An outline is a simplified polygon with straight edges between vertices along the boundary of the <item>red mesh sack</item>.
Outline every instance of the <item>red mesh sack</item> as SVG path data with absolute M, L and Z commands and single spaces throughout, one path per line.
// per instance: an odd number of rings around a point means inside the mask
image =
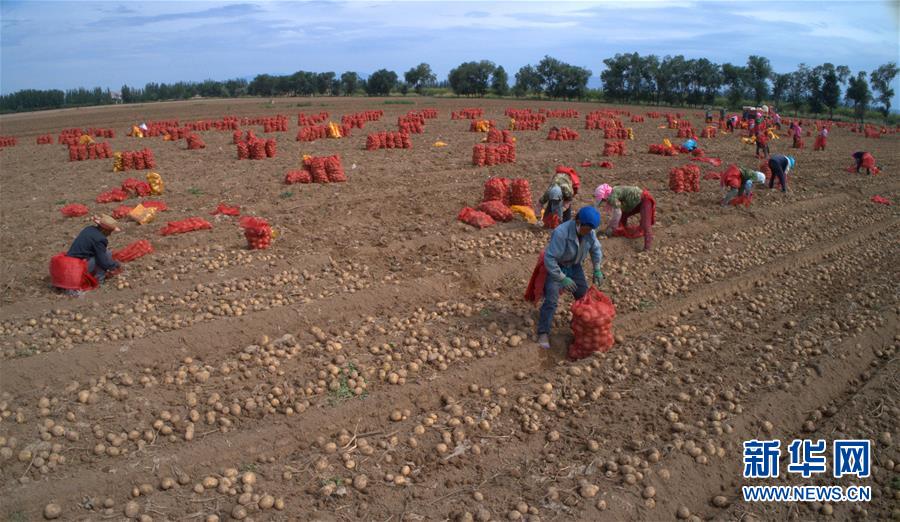
M 143 197 L 150 195 L 151 191 L 149 183 L 132 178 L 128 178 L 122 182 L 122 189 L 132 195 Z
M 123 152 L 122 157 L 122 165 L 125 171 L 134 169 L 134 154 L 131 152 Z
M 132 211 L 133 207 L 125 206 L 126 205 L 121 205 L 112 211 L 111 216 L 116 219 L 121 219 L 126 217 Z
M 112 255 L 113 259 L 119 262 L 129 262 L 153 252 L 153 248 L 149 241 L 145 240 L 138 240 L 119 250 L 115 251 Z
M 100 283 L 87 271 L 87 260 L 67 256 L 65 253 L 59 253 L 51 258 L 49 268 L 52 286 L 63 289 L 70 290 L 89 290 L 98 287 Z
M 609 169 L 614 168 L 614 164 L 612 162 L 606 161 L 604 161 L 600 163 L 600 167 Z
M 621 222 L 613 232 L 613 237 L 623 237 L 631 239 L 643 237 L 644 233 L 643 229 L 638 225 L 631 226 L 627 227 L 622 227 Z
M 873 203 L 880 204 L 888 206 L 892 206 L 892 202 L 886 198 L 882 196 L 878 195 L 873 195 L 870 199 Z
M 276 139 L 269 139 L 265 141 L 265 157 L 275 157 L 277 152 L 276 147 Z
M 733 164 L 728 166 L 725 172 L 723 172 L 720 179 L 720 183 L 723 187 L 727 186 L 733 188 L 739 188 L 741 184 L 741 176 L 739 168 Z
M 510 191 L 509 204 L 511 205 L 531 207 L 533 206 L 529 183 L 527 179 L 515 179 L 511 181 L 509 193 Z
M 237 150 L 237 155 L 239 160 L 249 159 L 249 146 L 244 142 L 240 142 L 236 144 Z
M 156 164 L 154 156 L 152 152 L 149 148 L 144 148 L 140 153 L 142 157 L 145 169 L 152 169 L 156 168 Z
M 76 217 L 86 215 L 89 211 L 88 207 L 84 205 L 75 203 L 77 204 L 70 204 L 66 205 L 59 210 L 65 217 Z
M 575 169 L 560 165 L 556 167 L 555 172 L 567 174 L 570 178 L 572 182 L 574 195 L 577 195 L 580 187 L 580 178 Z
M 718 158 L 704 157 L 695 157 L 690 160 L 697 162 L 701 162 L 706 163 L 712 166 L 716 167 L 721 166 L 722 160 Z
M 96 202 L 99 203 L 120 202 L 125 200 L 128 198 L 128 194 L 123 190 L 119 188 L 116 188 L 102 193 L 96 197 Z
M 489 215 L 483 212 L 468 207 L 464 207 L 458 215 L 457 219 L 465 223 L 480 229 L 494 225 L 495 223 L 494 219 Z
M 219 214 L 231 216 L 240 216 L 240 206 L 228 206 L 223 203 L 219 203 L 216 208 L 210 215 L 217 215 Z
M 555 229 L 560 223 L 560 218 L 558 214 L 551 212 L 547 212 L 545 211 L 543 215 L 542 222 L 545 228 L 550 229 Z
M 133 155 L 133 162 L 135 170 L 144 170 L 146 167 L 144 157 L 142 153 L 137 153 Z
M 493 177 L 487 180 L 484 185 L 483 200 L 481 201 L 494 201 L 494 200 L 503 202 L 506 198 L 509 185 L 509 180 L 505 178 Z
M 336 155 L 325 157 L 325 168 L 327 176 L 330 182 L 346 182 L 347 178 L 341 162 L 340 156 Z
M 284 184 L 289 184 L 302 183 L 306 184 L 312 182 L 312 178 L 310 172 L 307 170 L 293 170 L 286 173 L 284 180 Z
M 743 206 L 748 209 L 752 201 L 752 196 L 745 195 L 741 195 L 733 198 L 728 202 L 732 206 Z
M 303 162 L 311 175 L 313 182 L 318 183 L 328 183 L 330 182 L 325 165 L 325 158 L 321 157 L 313 157 Z
M 198 230 L 211 229 L 212 225 L 207 221 L 201 218 L 193 217 L 184 220 L 168 222 L 160 231 L 160 235 L 168 235 L 179 234 Z
M 874 157 L 871 153 L 866 152 L 862 157 L 861 168 L 865 168 L 870 169 L 874 168 L 876 164 L 876 161 Z
M 240 218 L 239 224 L 244 230 L 245 239 L 247 240 L 249 249 L 266 249 L 270 246 L 272 237 L 272 230 L 270 225 L 265 219 L 248 216 Z
M 488 215 L 497 222 L 507 222 L 512 220 L 514 216 L 511 210 L 500 201 L 494 200 L 482 202 L 477 208 L 477 210 L 483 212 Z
M 612 322 L 616 314 L 615 306 L 609 298 L 602 292 L 592 286 L 583 297 L 572 304 L 571 308 L 572 316 L 572 328 L 575 338 L 568 351 L 568 358 L 575 360 L 583 358 L 595 352 L 608 352 L 614 344 L 614 338 L 612 332 Z

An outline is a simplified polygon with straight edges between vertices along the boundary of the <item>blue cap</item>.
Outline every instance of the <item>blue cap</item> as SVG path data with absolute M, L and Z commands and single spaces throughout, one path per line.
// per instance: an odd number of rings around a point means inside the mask
M 579 224 L 591 227 L 591 229 L 597 229 L 600 224 L 600 213 L 593 207 L 587 206 L 580 209 L 577 214 L 576 218 Z

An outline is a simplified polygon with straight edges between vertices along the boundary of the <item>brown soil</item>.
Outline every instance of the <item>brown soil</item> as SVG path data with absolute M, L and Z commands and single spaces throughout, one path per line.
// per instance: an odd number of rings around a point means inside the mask
M 65 520 L 121 519 L 128 507 L 153 520 L 224 520 L 246 514 L 245 520 L 673 520 L 680 507 L 702 520 L 883 519 L 897 516 L 900 304 L 898 207 L 872 204 L 875 193 L 899 202 L 897 134 L 874 140 L 834 128 L 827 152 L 789 151 L 786 139 L 771 145 L 798 158 L 788 194 L 759 189 L 751 209 L 720 208 L 718 181 L 703 180 L 700 194 L 674 194 L 667 189 L 668 170 L 688 160 L 647 154 L 648 145 L 675 135 L 653 118 L 633 125 L 636 136 L 612 170 L 577 167 L 583 160 L 601 161 L 603 132 L 583 130 L 583 114 L 610 106 L 570 103 L 424 99 L 398 106 L 378 99 L 246 101 L 203 101 L 48 112 L 0 117 L 0 134 L 18 136 L 19 144 L 2 151 L 0 369 L 0 518 L 39 520 L 47 503 L 57 504 Z M 655 250 L 643 254 L 640 240 L 603 239 L 605 289 L 618 306 L 613 351 L 575 363 L 564 360 L 571 333 L 563 299 L 549 352 L 532 342 L 536 311 L 520 297 L 549 232 L 517 221 L 478 231 L 454 220 L 460 208 L 480 202 L 483 182 L 491 175 L 527 178 L 536 199 L 557 163 L 576 166 L 584 181 L 577 205 L 589 204 L 593 187 L 602 182 L 645 186 L 658 200 Z M 96 194 L 147 172 L 113 173 L 110 160 L 70 162 L 63 145 L 35 145 L 35 136 L 72 127 L 115 128 L 114 150 L 152 149 L 167 188 L 161 199 L 171 208 L 146 227 L 130 223 L 110 239 L 113 249 L 144 237 L 157 249 L 98 290 L 74 299 L 49 289 L 48 260 L 67 246 L 87 220 L 61 217 L 63 200 L 110 212 L 117 204 L 94 204 Z M 743 440 L 754 438 L 873 439 L 874 466 L 872 502 L 861 504 L 749 504 L 740 499 Z M 238 162 L 230 132 L 203 132 L 206 150 L 186 151 L 185 143 L 125 137 L 130 124 L 146 119 L 190 120 L 288 114 L 292 130 L 277 134 L 277 158 Z M 471 167 L 471 146 L 482 138 L 448 113 L 473 105 L 501 123 L 503 108 L 577 108 L 582 118 L 550 121 L 541 131 L 516 131 L 518 163 L 487 168 Z M 332 112 L 331 116 L 382 108 L 386 116 L 345 139 L 296 143 L 296 113 Z M 397 116 L 428 106 L 440 111 L 408 150 L 364 151 L 366 133 L 394 129 Z M 284 172 L 299 168 L 301 155 L 341 154 L 349 183 L 284 186 Z M 235 218 L 209 215 L 219 202 L 241 205 L 243 213 L 266 217 L 280 234 L 268 251 L 248 251 Z M 759 163 L 735 135 L 700 141 L 709 155 L 752 167 Z M 845 173 L 852 151 L 871 150 L 886 173 L 875 178 Z M 214 229 L 167 237 L 157 234 L 162 223 L 193 216 L 208 218 Z M 577 142 L 545 141 L 550 124 L 578 129 Z M 783 472 L 778 484 L 832 484 L 831 478 L 799 480 Z

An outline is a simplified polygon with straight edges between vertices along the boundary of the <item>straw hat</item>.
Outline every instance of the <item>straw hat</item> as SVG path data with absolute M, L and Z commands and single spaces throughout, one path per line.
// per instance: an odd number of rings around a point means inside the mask
M 116 220 L 110 216 L 105 214 L 101 214 L 96 216 L 91 219 L 95 224 L 104 229 L 113 232 L 117 232 L 121 231 Z

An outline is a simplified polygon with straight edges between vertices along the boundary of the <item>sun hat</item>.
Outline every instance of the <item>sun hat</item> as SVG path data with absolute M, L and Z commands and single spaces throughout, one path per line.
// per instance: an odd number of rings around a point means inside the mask
M 110 216 L 105 214 L 100 214 L 93 217 L 92 220 L 96 225 L 102 228 L 111 232 L 117 232 L 121 231 L 116 220 Z
M 612 187 L 608 184 L 600 184 L 595 190 L 594 195 L 595 199 L 598 203 L 608 198 L 612 191 Z

